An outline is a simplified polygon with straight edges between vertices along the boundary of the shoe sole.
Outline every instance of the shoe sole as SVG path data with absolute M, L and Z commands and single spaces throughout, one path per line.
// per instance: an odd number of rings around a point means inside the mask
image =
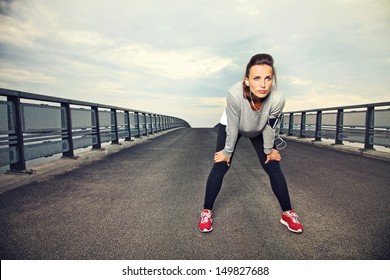
M 296 233 L 300 233 L 304 232 L 301 230 L 303 229 L 295 230 L 289 227 L 288 223 L 286 222 L 282 219 L 279 221 L 289 229 L 287 230 L 291 230 L 289 231 Z

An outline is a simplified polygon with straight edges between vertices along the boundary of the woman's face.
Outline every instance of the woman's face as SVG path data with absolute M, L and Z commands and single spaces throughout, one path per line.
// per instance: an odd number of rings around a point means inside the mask
M 256 97 L 261 98 L 265 98 L 270 92 L 272 88 L 273 80 L 273 71 L 271 66 L 264 64 L 260 64 L 262 65 L 255 65 L 251 67 L 249 73 L 249 77 L 245 77 L 245 84 L 250 86 L 250 90 Z

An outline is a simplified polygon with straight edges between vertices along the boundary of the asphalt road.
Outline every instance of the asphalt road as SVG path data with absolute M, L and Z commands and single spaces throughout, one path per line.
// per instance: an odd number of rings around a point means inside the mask
M 282 151 L 282 168 L 289 186 L 293 207 L 299 215 L 305 228 L 304 234 L 293 234 L 279 222 L 281 211 L 276 199 L 271 190 L 269 180 L 259 163 L 249 140 L 244 138 L 240 140 L 231 169 L 225 177 L 225 181 L 214 208 L 214 230 L 209 234 L 200 233 L 196 227 L 202 205 L 206 180 L 211 167 L 217 132 L 213 129 L 193 129 L 176 130 L 128 148 L 97 161 L 89 163 L 66 173 L 52 176 L 6 192 L 0 195 L 0 259 L 90 259 L 94 260 L 105 259 L 125 260 L 140 259 L 253 259 L 274 260 L 307 259 L 311 260 L 390 259 L 390 164 L 384 161 L 372 159 L 295 142 L 288 142 L 287 148 Z

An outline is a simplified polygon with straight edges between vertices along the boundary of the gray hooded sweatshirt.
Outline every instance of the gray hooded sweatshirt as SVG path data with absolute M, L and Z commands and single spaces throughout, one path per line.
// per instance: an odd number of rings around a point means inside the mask
M 269 124 L 269 119 L 276 119 L 281 114 L 285 104 L 285 99 L 281 93 L 273 89 L 265 99 L 260 110 L 255 112 L 251 107 L 249 102 L 243 95 L 242 80 L 240 82 L 234 85 L 228 90 L 227 101 L 227 106 L 224 115 L 226 112 L 226 120 L 223 115 L 220 122 L 226 126 L 227 137 L 224 150 L 222 151 L 225 156 L 231 157 L 239 134 L 244 137 L 253 138 L 257 136 L 261 133 L 263 134 L 264 148 L 264 153 L 267 154 L 271 153 L 274 143 L 275 131 Z

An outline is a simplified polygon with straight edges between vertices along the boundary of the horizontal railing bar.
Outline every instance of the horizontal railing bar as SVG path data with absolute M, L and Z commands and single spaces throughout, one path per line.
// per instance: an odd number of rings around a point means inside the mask
M 311 112 L 322 111 L 332 111 L 342 109 L 351 109 L 360 108 L 373 107 L 390 106 L 390 102 L 382 102 L 378 103 L 373 103 L 367 104 L 353 105 L 334 107 L 321 108 L 317 109 L 310 109 L 294 111 L 282 112 L 285 114 L 290 114 Z
M 26 92 L 0 88 L 0 95 L 7 96 L 13 96 L 25 99 L 28 99 L 42 101 L 58 103 L 66 103 L 74 105 L 103 108 L 108 109 L 115 109 L 121 111 L 125 111 L 134 112 L 151 115 L 162 115 L 160 114 L 144 111 L 129 108 L 113 106 L 109 105 L 102 104 L 83 101 L 69 99 L 49 96 L 45 95 L 38 94 Z M 163 115 L 169 118 L 174 116 Z
M 176 117 L 121 107 L 56 97 L 8 89 L 0 88 L 0 95 L 7 98 L 6 102 L 0 101 L 3 104 L 11 104 L 7 106 L 8 114 L 7 118 L 9 129 L 4 124 L 0 136 L 0 147 L 8 146 L 7 150 L 18 154 L 18 161 L 13 160 L 11 156 L 1 162 L 1 166 L 9 164 L 11 170 L 26 170 L 26 161 L 33 159 L 62 152 L 62 156 L 73 158 L 75 149 L 91 146 L 95 149 L 100 149 L 102 143 L 110 142 L 114 144 L 119 144 L 120 138 L 130 142 L 134 137 L 140 137 L 176 127 L 190 127 L 189 123 L 182 119 Z M 44 113 L 40 112 L 40 108 L 45 108 L 61 109 L 53 112 L 54 122 L 46 122 L 42 119 L 46 117 Z M 84 111 L 89 113 L 79 113 Z M 50 113 L 46 116 L 50 118 Z M 50 104 L 41 104 L 46 102 Z M 34 118 L 37 113 L 37 119 Z M 7 151 L 2 153 L 6 155 Z
M 384 119 L 390 112 L 390 108 L 382 108 L 385 107 L 390 107 L 390 102 L 381 102 L 375 103 L 335 107 L 331 107 L 319 109 L 311 109 L 299 111 L 283 112 L 282 115 L 289 118 L 282 121 L 280 131 L 301 138 L 314 138 L 314 141 L 321 141 L 321 138 L 333 138 L 336 144 L 343 144 L 343 140 L 351 142 L 364 143 L 364 149 L 373 149 L 375 145 L 390 147 L 390 123 L 388 119 Z M 308 115 L 312 116 L 316 116 L 316 124 L 306 122 Z M 360 120 L 353 117 L 365 118 Z M 380 118 L 376 124 L 376 117 Z

